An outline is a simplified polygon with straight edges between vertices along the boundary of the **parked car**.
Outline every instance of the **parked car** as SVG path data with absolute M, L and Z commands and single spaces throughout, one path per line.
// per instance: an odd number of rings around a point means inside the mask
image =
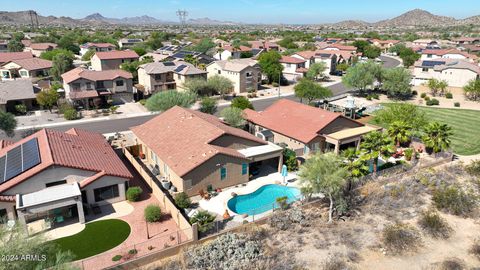
M 343 71 L 339 70 L 335 70 L 335 71 L 330 72 L 330 75 L 339 76 L 343 76 Z

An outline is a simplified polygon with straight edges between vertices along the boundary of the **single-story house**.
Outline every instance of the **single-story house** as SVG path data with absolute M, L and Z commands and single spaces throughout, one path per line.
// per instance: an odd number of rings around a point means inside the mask
M 15 106 L 21 104 L 25 105 L 28 111 L 29 110 L 36 106 L 36 94 L 42 90 L 33 85 L 31 80 L 27 79 L 17 79 L 15 80 L 8 80 L 0 81 L 0 111 L 15 113 L 16 111 Z
M 111 51 L 96 52 L 92 57 L 90 61 L 91 61 L 91 65 L 94 70 L 99 71 L 120 69 L 121 64 L 135 61 L 139 59 L 138 54 L 134 51 L 128 50 L 120 51 L 115 50 Z
M 9 221 L 17 219 L 24 224 L 41 221 L 52 224 L 71 222 L 85 223 L 85 212 L 98 205 L 103 205 L 125 200 L 125 191 L 128 186 L 128 182 L 133 176 L 102 135 L 95 133 L 77 129 L 71 129 L 65 132 L 55 130 L 43 129 L 17 142 L 3 141 L 0 145 L 0 215 L 6 217 Z
M 296 152 L 298 156 L 306 156 L 310 153 L 320 151 L 324 152 L 329 151 L 339 152 L 350 147 L 359 147 L 361 139 L 363 135 L 378 128 L 365 125 L 340 114 L 307 105 L 286 99 L 281 99 L 264 110 L 259 112 L 249 109 L 244 110 L 248 126 L 249 131 L 256 136 L 270 142 L 277 144 L 286 144 L 288 147 Z
M 464 87 L 470 81 L 479 78 L 480 72 L 480 66 L 465 60 L 444 58 L 437 58 L 430 60 L 419 60 L 415 62 L 413 73 L 413 85 L 420 85 L 427 82 L 430 79 L 437 79 L 446 81 L 450 87 Z
M 229 126 L 215 116 L 197 111 L 175 106 L 143 124 L 131 129 L 136 137 L 138 155 L 143 158 L 147 166 L 157 171 L 160 177 L 170 182 L 179 192 L 184 192 L 189 196 L 198 195 L 201 190 L 206 191 L 210 189 L 224 188 L 249 182 L 250 175 L 254 173 L 252 169 L 264 172 L 277 172 L 281 169 L 282 159 L 282 148 L 254 136 L 246 131 Z
M 219 60 L 212 63 L 206 67 L 208 74 L 209 78 L 216 75 L 224 76 L 232 81 L 234 85 L 233 91 L 236 93 L 243 93 L 252 90 L 257 91 L 261 82 L 261 73 L 260 68 L 258 64 L 255 60 L 248 58 L 242 59 Z
M 143 42 L 143 39 L 135 38 L 123 38 L 119 40 L 118 43 L 120 49 L 125 48 L 129 48 L 133 47 L 138 44 Z
M 0 68 L 1 79 L 6 80 L 4 79 L 27 78 L 33 78 L 44 77 L 49 76 L 52 65 L 51 61 L 39 58 L 27 58 L 25 59 L 13 60 L 8 62 L 1 65 Z
M 40 55 L 44 52 L 51 51 L 57 48 L 58 46 L 57 44 L 53 43 L 31 43 L 30 45 L 24 48 L 25 51 L 29 51 L 36 57 L 40 57 Z
M 0 52 L 0 65 L 2 65 L 8 62 L 15 60 L 25 59 L 29 58 L 33 58 L 33 54 L 29 51 L 27 52 Z

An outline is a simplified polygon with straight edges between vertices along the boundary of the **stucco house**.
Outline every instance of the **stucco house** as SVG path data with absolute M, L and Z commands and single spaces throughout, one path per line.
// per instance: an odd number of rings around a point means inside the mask
M 223 76 L 231 80 L 234 84 L 234 89 L 233 89 L 235 93 L 242 93 L 247 92 L 250 90 L 258 90 L 258 87 L 261 83 L 261 73 L 260 68 L 258 64 L 255 60 L 247 58 L 242 59 L 238 59 L 222 60 L 216 61 L 207 66 L 206 69 L 208 73 L 208 77 L 219 75 Z
M 10 220 L 18 219 L 23 224 L 42 222 L 44 226 L 53 226 L 67 222 L 77 222 L 84 223 L 86 212 L 90 213 L 91 209 L 97 205 L 105 205 L 120 201 L 125 200 L 125 191 L 128 186 L 128 182 L 133 176 L 101 134 L 75 129 L 71 129 L 65 132 L 43 129 L 17 142 L 7 141 L 0 141 L 0 215 Z
M 242 45 L 237 48 L 230 45 L 226 45 L 221 48 L 217 49 L 217 53 L 212 56 L 217 60 L 238 59 L 242 58 L 242 53 L 251 53 L 252 49 L 252 48 L 245 46 Z
M 96 52 L 100 52 L 111 51 L 115 50 L 116 46 L 110 43 L 99 43 L 87 42 L 89 43 L 82 44 L 80 47 L 80 55 L 82 56 L 89 51 L 92 50 Z
M 0 111 L 15 113 L 17 112 L 15 106 L 21 104 L 25 105 L 28 111 L 36 106 L 36 94 L 41 91 L 41 89 L 33 85 L 31 80 L 27 79 L 17 79 L 15 80 L 6 80 L 0 81 Z
M 138 54 L 134 51 L 128 50 L 122 51 L 118 51 L 115 50 L 111 51 L 97 52 L 92 56 L 91 60 L 91 65 L 93 69 L 97 71 L 109 70 L 120 69 L 121 64 L 135 61 L 139 59 Z
M 33 58 L 33 54 L 29 51 L 27 52 L 0 52 L 0 65 L 2 65 L 8 62 L 15 60 L 25 59 L 29 58 Z
M 189 63 L 181 61 L 176 61 L 174 62 L 157 62 L 144 64 L 138 67 L 138 74 L 139 86 L 137 88 L 145 94 L 143 95 L 150 95 L 156 92 L 174 89 L 183 89 L 184 84 L 189 80 L 200 79 L 207 80 L 207 72 L 196 67 Z
M 306 62 L 308 61 L 302 59 L 290 56 L 282 56 L 282 57 L 279 61 L 282 66 L 284 67 L 282 73 L 285 78 L 290 81 L 296 81 L 304 77 L 304 75 L 308 70 L 308 68 L 306 68 Z
M 130 48 L 138 44 L 143 42 L 143 39 L 135 38 L 123 38 L 118 41 L 118 45 L 120 49 L 125 48 Z
M 333 51 L 321 50 L 316 51 L 303 51 L 297 52 L 291 56 L 305 61 L 305 68 L 309 69 L 312 64 L 322 62 L 326 65 L 326 69 L 323 74 L 324 76 L 328 76 L 331 72 L 335 71 L 338 59 L 343 59 L 342 57 L 338 58 L 336 53 Z
M 65 97 L 69 100 L 74 102 L 78 105 L 86 107 L 92 107 L 100 103 L 105 102 L 109 99 L 112 99 L 114 103 L 122 103 L 131 102 L 133 99 L 133 95 L 132 74 L 123 70 L 110 70 L 98 71 L 88 70 L 81 68 L 76 68 L 63 74 L 62 73 L 63 86 L 65 93 Z
M 258 138 L 247 132 L 227 125 L 215 116 L 176 106 L 166 111 L 147 122 L 131 129 L 136 137 L 136 152 L 147 166 L 157 171 L 158 177 L 170 182 L 179 192 L 184 192 L 189 196 L 198 195 L 201 190 L 206 191 L 210 189 L 224 188 L 248 182 L 250 178 L 251 168 L 256 167 L 263 171 L 276 172 L 280 170 L 282 162 L 282 148 Z
M 333 151 L 337 153 L 350 147 L 359 147 L 362 135 L 379 128 L 365 125 L 340 114 L 307 105 L 286 99 L 281 99 L 270 106 L 263 111 L 259 112 L 249 109 L 244 110 L 248 126 L 249 131 L 256 136 L 270 142 L 277 144 L 286 144 L 288 148 L 294 150 L 298 156 L 308 156 L 308 154 L 319 151 Z
M 52 65 L 51 61 L 39 58 L 28 58 L 24 59 L 14 60 L 8 62 L 1 65 L 0 68 L 1 79 L 4 80 L 19 78 L 33 78 L 44 77 L 49 76 Z
M 459 59 L 437 58 L 430 60 L 419 60 L 415 62 L 413 73 L 413 85 L 420 85 L 427 82 L 430 79 L 437 79 L 446 81 L 450 87 L 464 87 L 470 81 L 479 78 L 480 72 L 480 67 L 477 65 L 468 61 Z
M 51 51 L 57 48 L 58 46 L 57 44 L 53 43 L 31 43 L 30 45 L 24 48 L 25 51 L 29 51 L 36 57 L 40 57 L 40 55 L 44 52 Z
M 438 58 L 451 59 L 460 59 L 465 60 L 470 62 L 474 62 L 478 60 L 478 56 L 474 55 L 455 49 L 424 49 L 426 50 L 422 50 L 420 60 L 430 60 Z

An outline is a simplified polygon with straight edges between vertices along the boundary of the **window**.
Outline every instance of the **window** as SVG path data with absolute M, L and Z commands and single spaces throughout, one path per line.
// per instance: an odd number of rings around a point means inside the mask
M 116 82 L 116 86 L 124 86 L 124 81 L 122 80 L 117 80 Z
M 428 72 L 429 69 L 427 68 L 422 68 L 422 72 Z
M 72 84 L 73 90 L 74 91 L 80 91 L 81 90 L 80 83 L 74 83 Z
M 86 88 L 87 90 L 91 90 L 92 89 L 92 85 L 91 82 L 87 82 L 86 84 Z
M 21 70 L 20 72 L 20 76 L 23 77 L 28 77 L 28 72 L 26 71 Z
M 432 58 L 432 54 L 428 54 L 427 57 L 428 58 Z
M 117 197 L 119 196 L 119 192 L 118 185 L 110 185 L 112 186 L 108 186 L 100 188 L 94 189 L 94 192 L 95 202 L 106 200 Z
M 243 163 L 242 166 L 242 175 L 244 175 L 248 173 L 248 165 L 247 163 Z
M 246 72 L 246 76 L 247 78 L 252 77 L 252 73 L 250 72 Z
M 101 88 L 105 88 L 104 85 L 104 81 L 97 81 L 96 86 L 96 88 L 103 89 Z
M 2 78 L 9 78 L 9 72 L 7 71 L 3 71 L 2 74 Z
M 304 148 L 304 153 L 305 155 L 308 154 L 310 149 L 309 149 L 307 145 L 305 145 Z
M 65 184 L 68 182 L 65 180 L 62 180 L 54 182 L 46 183 L 46 187 L 48 188 L 49 187 L 60 185 Z
M 221 74 L 221 70 L 218 70 L 218 74 Z
M 161 80 L 162 76 L 161 74 L 155 74 L 154 77 L 155 80 Z
M 226 178 L 227 174 L 227 169 L 224 167 L 223 166 L 220 170 L 220 176 L 221 180 L 224 180 Z
M 7 219 L 7 210 L 5 209 L 0 209 L 0 224 L 3 224 Z
M 286 64 L 287 68 L 290 68 L 291 66 L 291 64 Z
M 181 75 L 179 74 L 177 74 L 177 79 L 181 80 L 179 79 L 181 79 Z

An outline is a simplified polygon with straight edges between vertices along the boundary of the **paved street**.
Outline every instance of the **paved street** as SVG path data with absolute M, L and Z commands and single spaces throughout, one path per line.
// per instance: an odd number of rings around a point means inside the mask
M 89 130 L 101 133 L 110 133 L 127 130 L 131 127 L 142 124 L 156 115 L 149 115 L 147 116 L 143 116 L 119 119 L 113 120 L 82 123 L 69 122 L 64 125 L 60 126 L 51 127 L 51 129 L 61 130 L 63 131 L 74 127 L 81 129 Z M 272 98 L 257 100 L 252 102 L 256 110 L 263 110 L 276 101 L 279 97 L 270 97 Z M 348 90 L 341 82 L 333 85 L 329 86 L 334 96 L 346 93 Z M 384 66 L 388 68 L 397 66 L 401 63 L 397 60 L 389 57 L 382 56 L 380 57 L 384 62 Z M 15 137 L 8 139 L 15 140 L 19 140 L 21 137 L 22 131 L 17 131 Z M 299 101 L 299 99 L 292 95 L 287 97 L 281 97 L 292 100 Z M 219 106 L 219 111 L 223 108 L 230 105 Z M 4 134 L 0 135 L 0 139 L 5 139 Z

